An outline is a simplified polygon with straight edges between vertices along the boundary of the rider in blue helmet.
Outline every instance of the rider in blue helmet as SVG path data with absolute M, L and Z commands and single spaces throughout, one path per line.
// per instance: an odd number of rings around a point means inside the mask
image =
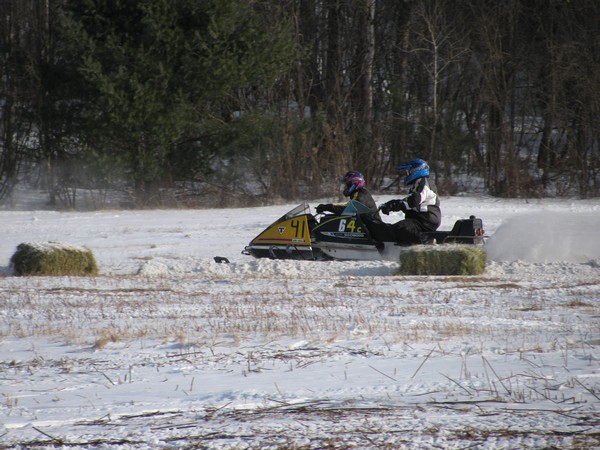
M 349 200 L 357 200 L 369 208 L 372 216 L 380 220 L 381 218 L 376 204 L 371 194 L 366 188 L 366 184 L 364 176 L 359 171 L 349 171 L 341 179 L 343 195 L 349 198 Z M 316 207 L 317 214 L 320 214 L 324 212 L 331 212 L 335 214 L 341 214 L 347 204 L 321 204 Z
M 398 166 L 398 172 L 405 175 L 404 184 L 409 187 L 408 195 L 404 198 L 391 200 L 380 206 L 381 212 L 386 215 L 394 211 L 401 211 L 406 215 L 404 219 L 392 224 L 374 221 L 368 225 L 375 238 L 382 241 L 393 241 L 402 245 L 408 245 L 421 243 L 421 232 L 434 231 L 439 227 L 441 220 L 440 202 L 434 186 L 429 181 L 430 170 L 427 162 L 421 159 L 415 159 Z
M 402 164 L 398 166 L 398 172 L 405 171 L 406 175 L 404 182 L 405 186 L 410 186 L 413 182 L 420 178 L 429 177 L 429 166 L 424 160 L 420 159 L 416 159 L 408 162 L 409 163 Z

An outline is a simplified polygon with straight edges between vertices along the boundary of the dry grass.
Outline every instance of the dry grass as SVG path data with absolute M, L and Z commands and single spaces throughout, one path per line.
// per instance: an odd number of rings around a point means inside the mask
M 99 350 L 103 349 L 110 343 L 115 343 L 121 341 L 121 338 L 118 333 L 114 330 L 102 330 L 99 337 L 95 341 L 93 348 Z
M 575 299 L 568 302 L 567 302 L 566 306 L 572 308 L 593 308 L 594 306 L 592 303 L 584 301 L 580 299 Z
M 97 277 L 85 288 L 73 278 L 70 285 L 61 278 L 54 285 L 46 279 L 30 279 L 25 287 L 0 289 L 0 311 L 5 317 L 0 327 L 0 336 L 57 336 L 68 343 L 102 348 L 109 344 L 130 342 L 142 338 L 154 338 L 183 345 L 222 341 L 234 345 L 258 339 L 268 341 L 289 337 L 321 342 L 358 341 L 380 337 L 389 343 L 425 343 L 442 341 L 458 336 L 488 339 L 520 338 L 523 348 L 548 347 L 539 331 L 547 327 L 546 309 L 552 308 L 560 320 L 570 321 L 568 310 L 574 308 L 599 308 L 573 288 L 566 295 L 563 287 L 550 288 L 540 293 L 481 277 L 473 284 L 452 278 L 439 279 L 439 284 L 422 291 L 419 278 L 362 279 L 355 277 L 341 277 L 331 283 L 327 279 L 317 285 L 284 280 L 277 284 L 262 280 L 203 282 L 193 279 L 147 279 L 139 277 Z M 494 321 L 479 319 L 494 317 Z M 551 298 L 561 298 L 559 303 Z
M 517 432 L 492 425 L 498 416 L 521 414 L 525 420 L 530 413 L 506 409 L 519 402 L 519 408 L 542 400 L 555 406 L 558 412 L 584 404 L 581 398 L 567 397 L 546 377 L 540 365 L 554 351 L 565 355 L 561 364 L 567 367 L 573 357 L 575 344 L 583 354 L 595 343 L 597 321 L 585 318 L 600 314 L 596 287 L 551 285 L 540 290 L 483 277 L 444 277 L 425 283 L 418 277 L 340 277 L 303 282 L 288 276 L 275 283 L 272 279 L 203 279 L 191 277 L 153 279 L 133 276 L 128 277 L 4 279 L 0 295 L 0 336 L 51 336 L 69 343 L 92 347 L 96 352 L 81 352 L 81 359 L 45 361 L 39 363 L 60 366 L 62 378 L 70 371 L 96 370 L 108 387 L 137 380 L 135 368 L 151 361 L 158 366 L 205 365 L 240 371 L 249 378 L 282 362 L 292 371 L 349 355 L 356 355 L 384 378 L 396 377 L 395 372 L 379 371 L 375 360 L 396 353 L 399 365 L 411 360 L 415 381 L 441 358 L 458 361 L 453 370 L 439 374 L 450 388 L 446 391 L 427 392 L 427 400 L 416 408 L 401 402 L 386 410 L 387 400 L 377 407 L 338 403 L 285 404 L 285 398 L 265 399 L 266 409 L 241 410 L 224 408 L 197 410 L 190 416 L 185 411 L 165 412 L 163 416 L 107 416 L 98 421 L 76 424 L 81 435 L 98 435 L 104 426 L 114 437 L 114 426 L 129 430 L 152 425 L 152 440 L 159 435 L 189 446 L 218 441 L 219 431 L 205 431 L 207 426 L 222 427 L 225 420 L 235 422 L 241 436 L 252 436 L 259 430 L 266 446 L 281 433 L 281 427 L 268 425 L 279 420 L 298 425 L 297 436 L 306 437 L 305 424 L 331 423 L 332 433 L 311 447 L 326 445 L 331 436 L 342 436 L 348 446 L 369 447 L 377 439 L 377 448 L 397 447 L 399 438 L 412 430 L 420 436 L 440 436 L 458 446 L 492 436 L 499 437 Z M 145 356 L 114 369 L 111 361 L 90 363 L 92 356 L 107 358 L 100 350 L 121 347 L 139 348 L 141 338 L 169 344 L 160 362 Z M 409 427 L 409 415 L 436 414 L 440 411 L 452 411 L 454 424 L 459 414 L 482 419 L 490 415 L 490 423 L 470 430 L 462 425 L 448 429 Z M 529 369 L 524 373 L 498 377 L 504 358 L 523 360 Z M 15 410 L 20 406 L 14 396 L 0 397 L 3 407 Z M 521 432 L 526 439 L 546 432 L 534 429 Z M 301 348 L 289 347 L 290 339 L 308 341 Z M 17 362 L 33 372 L 38 361 Z M 587 444 L 597 437 L 589 432 L 578 441 Z M 11 361 L 0 362 L 0 370 L 11 367 Z M 377 419 L 390 418 L 377 429 Z M 185 387 L 191 392 L 194 378 Z M 183 437 L 177 441 L 178 426 Z

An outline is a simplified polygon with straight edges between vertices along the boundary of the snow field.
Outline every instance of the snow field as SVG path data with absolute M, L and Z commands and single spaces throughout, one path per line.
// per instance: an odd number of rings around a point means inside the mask
M 484 275 L 475 277 L 408 277 L 394 275 L 395 261 L 327 262 L 253 260 L 239 252 L 262 229 L 294 205 L 248 209 L 192 211 L 113 211 L 89 213 L 60 213 L 45 211 L 0 211 L 3 236 L 0 247 L 0 359 L 0 445 L 17 448 L 326 448 L 600 448 L 598 427 L 600 400 L 600 298 L 599 201 L 542 200 L 533 202 L 465 197 L 443 199 L 445 230 L 457 219 L 472 214 L 482 217 L 490 239 L 486 247 L 490 260 Z M 11 277 L 7 263 L 19 242 L 54 240 L 92 248 L 101 271 L 100 277 Z M 229 257 L 230 264 L 216 264 L 212 258 L 217 255 Z

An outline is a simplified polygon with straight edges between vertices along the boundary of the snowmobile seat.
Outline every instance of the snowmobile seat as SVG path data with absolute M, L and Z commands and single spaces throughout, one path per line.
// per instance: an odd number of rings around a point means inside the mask
M 440 244 L 449 243 L 478 244 L 482 244 L 484 235 L 482 220 L 471 215 L 468 219 L 457 220 L 451 231 L 442 231 L 426 232 L 422 233 L 422 237 L 423 243 L 436 243 Z

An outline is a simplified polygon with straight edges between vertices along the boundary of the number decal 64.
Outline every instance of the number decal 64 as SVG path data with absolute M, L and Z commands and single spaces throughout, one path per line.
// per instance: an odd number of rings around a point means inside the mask
M 339 232 L 343 232 L 347 229 L 352 232 L 361 232 L 360 227 L 357 228 L 355 219 L 351 219 L 350 221 L 347 221 L 347 219 L 341 219 L 339 223 L 339 227 L 338 230 Z

